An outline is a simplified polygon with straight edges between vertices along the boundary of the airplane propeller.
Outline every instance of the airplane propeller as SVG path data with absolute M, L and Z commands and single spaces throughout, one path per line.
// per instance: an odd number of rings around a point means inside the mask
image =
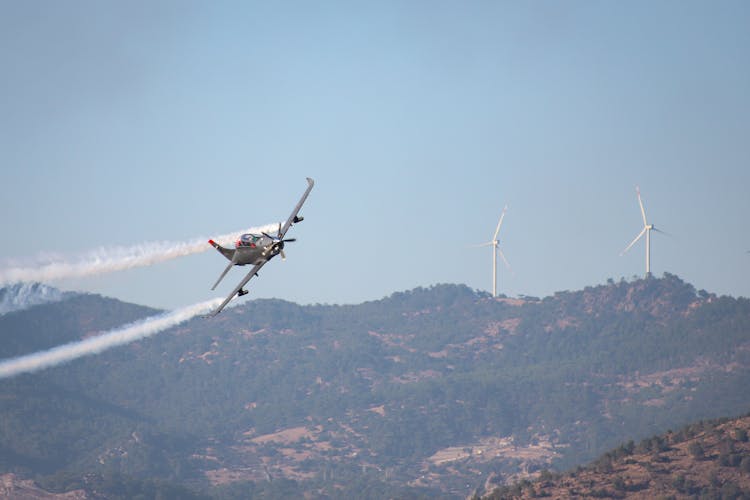
M 272 236 L 264 232 L 260 234 L 262 234 L 273 241 L 274 243 L 287 242 L 292 242 L 296 241 L 296 238 L 280 239 L 282 238 Z
M 276 237 L 272 236 L 265 232 L 262 232 L 263 236 L 269 238 L 273 243 L 272 247 L 278 248 L 283 261 L 286 260 L 286 256 L 283 250 L 285 242 L 292 242 L 296 241 L 296 238 L 292 238 L 284 239 L 281 236 L 281 225 L 280 223 Z

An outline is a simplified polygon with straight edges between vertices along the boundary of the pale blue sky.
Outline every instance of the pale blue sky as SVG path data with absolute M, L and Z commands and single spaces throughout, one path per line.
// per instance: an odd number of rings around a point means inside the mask
M 618 254 L 642 228 L 634 187 L 639 183 L 650 220 L 673 237 L 653 236 L 652 269 L 657 276 L 670 271 L 700 288 L 722 294 L 750 296 L 750 7 L 746 1 L 330 2 L 18 2 L 1 0 L 0 5 L 0 205 L 3 215 L 0 261 L 51 251 L 74 255 L 94 247 L 209 236 L 285 218 L 304 189 L 306 175 L 318 182 L 303 210 L 306 220 L 289 233 L 300 241 L 289 245 L 287 262 L 273 261 L 252 285 L 251 297 L 277 297 L 303 303 L 357 303 L 415 287 L 450 282 L 491 289 L 491 249 L 468 247 L 490 239 L 503 205 L 510 205 L 499 240 L 515 273 L 500 269 L 499 292 L 540 296 L 644 273 L 643 243 L 621 258 Z M 214 250 L 157 266 L 100 277 L 50 283 L 66 289 L 87 290 L 153 306 L 177 307 L 228 293 L 243 273 L 237 268 L 215 293 L 209 290 L 226 263 Z

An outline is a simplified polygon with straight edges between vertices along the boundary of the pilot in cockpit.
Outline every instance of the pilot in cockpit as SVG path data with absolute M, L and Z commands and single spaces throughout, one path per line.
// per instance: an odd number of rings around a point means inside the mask
M 242 246 L 248 247 L 255 248 L 260 238 L 259 236 L 252 234 L 242 234 L 240 239 L 237 243 L 237 247 Z

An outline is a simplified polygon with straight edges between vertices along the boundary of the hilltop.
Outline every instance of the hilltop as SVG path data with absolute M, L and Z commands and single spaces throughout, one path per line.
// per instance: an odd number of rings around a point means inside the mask
M 279 300 L 255 300 L 222 313 L 213 320 L 196 319 L 154 337 L 49 370 L 4 381 L 0 389 L 0 471 L 40 477 L 63 492 L 63 484 L 80 487 L 83 473 L 118 474 L 138 480 L 170 481 L 219 497 L 255 490 L 271 497 L 310 494 L 333 497 L 427 496 L 457 498 L 537 475 L 543 470 L 566 470 L 588 462 L 624 441 L 641 439 L 700 420 L 744 413 L 750 408 L 750 301 L 698 291 L 675 276 L 616 282 L 541 298 L 493 298 L 458 284 L 416 289 L 358 305 L 299 305 Z M 151 314 L 155 311 L 101 297 L 84 295 L 0 316 L 0 355 L 6 357 L 60 340 L 87 335 Z
M 33 306 L 50 302 L 55 302 L 74 295 L 72 292 L 64 292 L 40 283 L 17 283 L 0 289 L 0 315 L 14 311 L 26 309 Z
M 635 499 L 674 498 L 692 496 L 703 498 L 750 498 L 750 415 L 740 418 L 705 421 L 690 425 L 680 430 L 644 439 L 637 445 L 630 441 L 609 452 L 587 467 L 579 467 L 573 472 L 561 475 L 544 471 L 536 482 L 524 481 L 514 485 L 498 489 L 482 498 L 486 500 L 541 498 L 628 498 Z

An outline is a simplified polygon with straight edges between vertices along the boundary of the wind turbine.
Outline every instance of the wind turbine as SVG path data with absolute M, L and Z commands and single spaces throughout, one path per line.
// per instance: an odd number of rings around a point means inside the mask
M 650 263 L 650 234 L 651 230 L 665 234 L 667 234 L 657 229 L 656 229 L 654 225 L 648 223 L 641 197 L 640 191 L 638 186 L 636 186 L 636 190 L 642 216 L 644 226 L 640 233 L 635 238 L 620 254 L 622 257 L 645 233 L 646 239 L 646 276 L 647 278 L 651 276 Z
M 497 239 L 504 217 L 508 207 L 506 205 L 503 210 L 499 219 L 495 232 L 491 241 L 474 246 L 477 247 L 493 246 L 493 269 L 492 273 L 493 287 L 492 291 L 493 297 L 497 297 L 497 255 L 499 254 L 508 269 L 512 269 L 510 265 L 499 247 L 499 242 Z

